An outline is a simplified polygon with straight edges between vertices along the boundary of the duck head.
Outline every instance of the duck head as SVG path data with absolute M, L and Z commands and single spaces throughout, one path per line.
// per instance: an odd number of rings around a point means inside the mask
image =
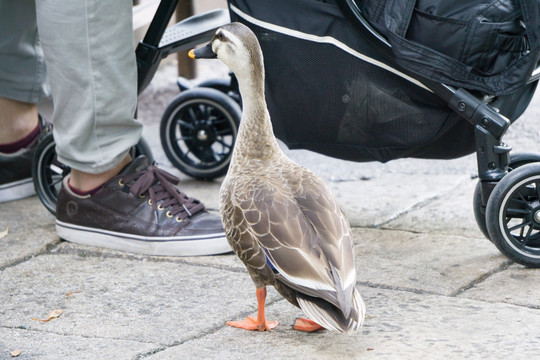
M 205 46 L 190 51 L 189 56 L 194 59 L 207 58 L 217 58 L 227 65 L 239 78 L 244 74 L 247 76 L 246 72 L 253 74 L 264 74 L 262 51 L 256 36 L 248 27 L 238 22 L 234 22 L 226 25 L 218 29 L 210 42 Z

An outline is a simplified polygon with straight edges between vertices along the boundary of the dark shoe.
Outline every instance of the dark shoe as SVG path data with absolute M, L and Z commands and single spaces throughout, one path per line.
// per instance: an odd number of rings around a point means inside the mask
M 69 175 L 65 178 L 58 196 L 56 230 L 60 237 L 71 242 L 150 255 L 177 256 L 193 256 L 226 253 L 231 251 L 225 236 L 220 217 L 207 212 L 201 202 L 182 193 L 174 185 L 178 184 L 178 179 L 153 165 L 149 167 L 146 157 L 140 156 L 124 168 L 120 174 L 110 180 L 99 190 L 90 196 L 79 196 L 70 190 L 68 183 Z
M 34 185 L 32 178 L 32 161 L 36 148 L 41 140 L 51 131 L 51 125 L 40 117 L 39 122 L 41 132 L 33 142 L 29 146 L 14 153 L 6 154 L 0 152 L 0 203 L 16 200 L 35 195 Z

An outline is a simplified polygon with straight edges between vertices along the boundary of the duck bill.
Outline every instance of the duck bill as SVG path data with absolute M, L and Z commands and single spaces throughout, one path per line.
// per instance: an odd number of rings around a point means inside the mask
M 217 56 L 212 49 L 212 45 L 213 44 L 209 43 L 207 45 L 199 48 L 190 50 L 188 54 L 189 57 L 193 59 L 208 59 L 217 58 Z

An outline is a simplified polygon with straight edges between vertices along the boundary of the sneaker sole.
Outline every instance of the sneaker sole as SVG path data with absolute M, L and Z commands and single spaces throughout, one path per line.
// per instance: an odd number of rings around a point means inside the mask
M 35 191 L 33 182 L 32 178 L 29 178 L 7 184 L 5 184 L 0 186 L 0 203 L 22 199 L 28 197 L 35 195 Z
M 166 256 L 195 256 L 214 255 L 232 252 L 224 233 L 201 236 L 171 237 L 167 238 L 159 237 L 147 237 L 115 232 L 99 229 L 80 226 L 66 223 L 56 220 L 56 228 L 57 234 L 63 239 L 75 243 L 118 250 L 147 255 Z

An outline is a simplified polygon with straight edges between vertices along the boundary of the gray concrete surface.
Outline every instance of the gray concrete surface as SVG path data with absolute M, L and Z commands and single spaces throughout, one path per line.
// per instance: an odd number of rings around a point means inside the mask
M 269 333 L 247 332 L 227 327 L 225 321 L 241 318 L 256 311 L 254 288 L 243 266 L 234 255 L 185 258 L 150 257 L 76 245 L 60 241 L 54 231 L 54 220 L 36 197 L 0 205 L 0 233 L 9 228 L 7 236 L 0 238 L 0 359 L 11 359 L 10 351 L 20 350 L 19 359 L 250 359 L 257 357 L 281 359 L 531 359 L 540 357 L 540 270 L 528 269 L 508 261 L 477 229 L 472 210 L 472 198 L 476 168 L 474 155 L 448 161 L 404 159 L 385 164 L 345 162 L 301 150 L 287 151 L 290 157 L 312 169 L 325 179 L 341 203 L 353 226 L 358 276 L 358 287 L 366 302 L 367 316 L 362 332 L 354 335 L 341 335 L 329 332 L 306 334 L 293 331 L 290 324 L 303 313 L 282 299 L 272 288 L 269 292 L 267 316 L 280 321 L 280 327 Z M 181 177 L 184 191 L 203 200 L 215 212 L 220 180 L 209 183 L 194 181 L 171 167 L 161 148 L 158 132 L 161 113 L 175 95 L 175 63 L 161 68 L 155 80 L 141 98 L 140 117 L 146 126 L 144 136 L 151 145 L 159 163 Z M 526 113 L 511 129 L 506 139 L 518 151 L 539 152 L 537 121 L 540 110 L 540 96 L 536 96 Z M 198 79 L 228 73 L 218 62 L 202 62 Z M 33 319 L 43 319 L 55 308 L 65 311 L 57 318 L 43 324 Z

